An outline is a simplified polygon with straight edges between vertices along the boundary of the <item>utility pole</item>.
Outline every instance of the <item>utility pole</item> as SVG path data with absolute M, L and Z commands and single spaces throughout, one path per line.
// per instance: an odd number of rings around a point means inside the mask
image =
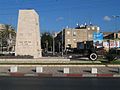
M 54 32 L 52 36 L 53 36 L 53 55 L 55 55 L 55 43 L 54 36 L 55 38 Z
M 60 40 L 58 44 L 59 44 L 59 54 L 60 52 Z
M 0 44 L 1 48 L 0 47 L 1 51 L 2 53 L 3 51 L 2 45 L 3 41 L 2 43 L 2 38 L 0 38 L 1 40 L 1 46 Z
M 63 28 L 62 30 L 62 58 L 63 56 Z
M 116 20 L 115 24 L 116 22 L 115 29 L 116 30 L 117 30 L 117 19 L 120 18 L 120 15 L 115 15 L 111 16 Z M 117 31 L 115 31 L 115 38 L 117 39 L 118 38 L 118 34 Z M 117 40 L 115 40 L 115 46 L 117 49 Z

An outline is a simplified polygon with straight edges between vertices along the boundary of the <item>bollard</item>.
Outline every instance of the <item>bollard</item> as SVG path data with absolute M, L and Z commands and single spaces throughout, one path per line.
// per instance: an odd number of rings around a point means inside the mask
M 64 72 L 65 74 L 69 74 L 69 68 L 64 68 Z
M 97 68 L 92 68 L 91 73 L 93 74 L 97 74 Z
M 11 66 L 10 68 L 10 72 L 13 73 L 17 72 L 17 66 Z
M 43 67 L 36 67 L 36 73 L 42 73 L 43 71 Z

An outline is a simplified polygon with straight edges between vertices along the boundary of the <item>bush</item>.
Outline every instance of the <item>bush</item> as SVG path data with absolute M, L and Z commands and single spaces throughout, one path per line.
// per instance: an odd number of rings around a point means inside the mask
M 116 56 L 116 54 L 107 53 L 105 56 L 108 61 L 109 62 L 115 60 Z

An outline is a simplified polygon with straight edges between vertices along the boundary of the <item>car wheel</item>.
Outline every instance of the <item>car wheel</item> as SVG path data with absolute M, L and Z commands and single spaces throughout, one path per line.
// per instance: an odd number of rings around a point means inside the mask
M 98 57 L 99 56 L 95 53 L 91 53 L 89 56 L 89 59 L 93 61 L 96 61 Z

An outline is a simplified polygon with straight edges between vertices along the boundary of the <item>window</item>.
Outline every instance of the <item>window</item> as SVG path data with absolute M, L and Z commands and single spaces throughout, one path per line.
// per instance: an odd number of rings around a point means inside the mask
M 73 35 L 74 36 L 76 36 L 76 32 L 74 30 Z
M 96 29 L 94 28 L 96 27 L 92 27 L 92 30 Z
M 70 33 L 70 31 L 67 31 L 68 36 Z
M 87 29 L 90 30 L 90 28 Z
M 67 48 L 71 48 L 71 44 L 69 44 L 68 43 Z
M 33 44 L 32 43 L 31 41 L 28 41 L 28 44 L 29 46 Z
M 92 34 L 89 34 L 88 37 L 90 39 L 92 39 L 93 35 L 92 37 Z
M 100 27 L 97 27 L 97 30 L 100 30 Z
M 70 42 L 70 39 L 67 39 L 67 42 Z
M 76 41 L 76 39 L 73 39 L 73 41 Z

